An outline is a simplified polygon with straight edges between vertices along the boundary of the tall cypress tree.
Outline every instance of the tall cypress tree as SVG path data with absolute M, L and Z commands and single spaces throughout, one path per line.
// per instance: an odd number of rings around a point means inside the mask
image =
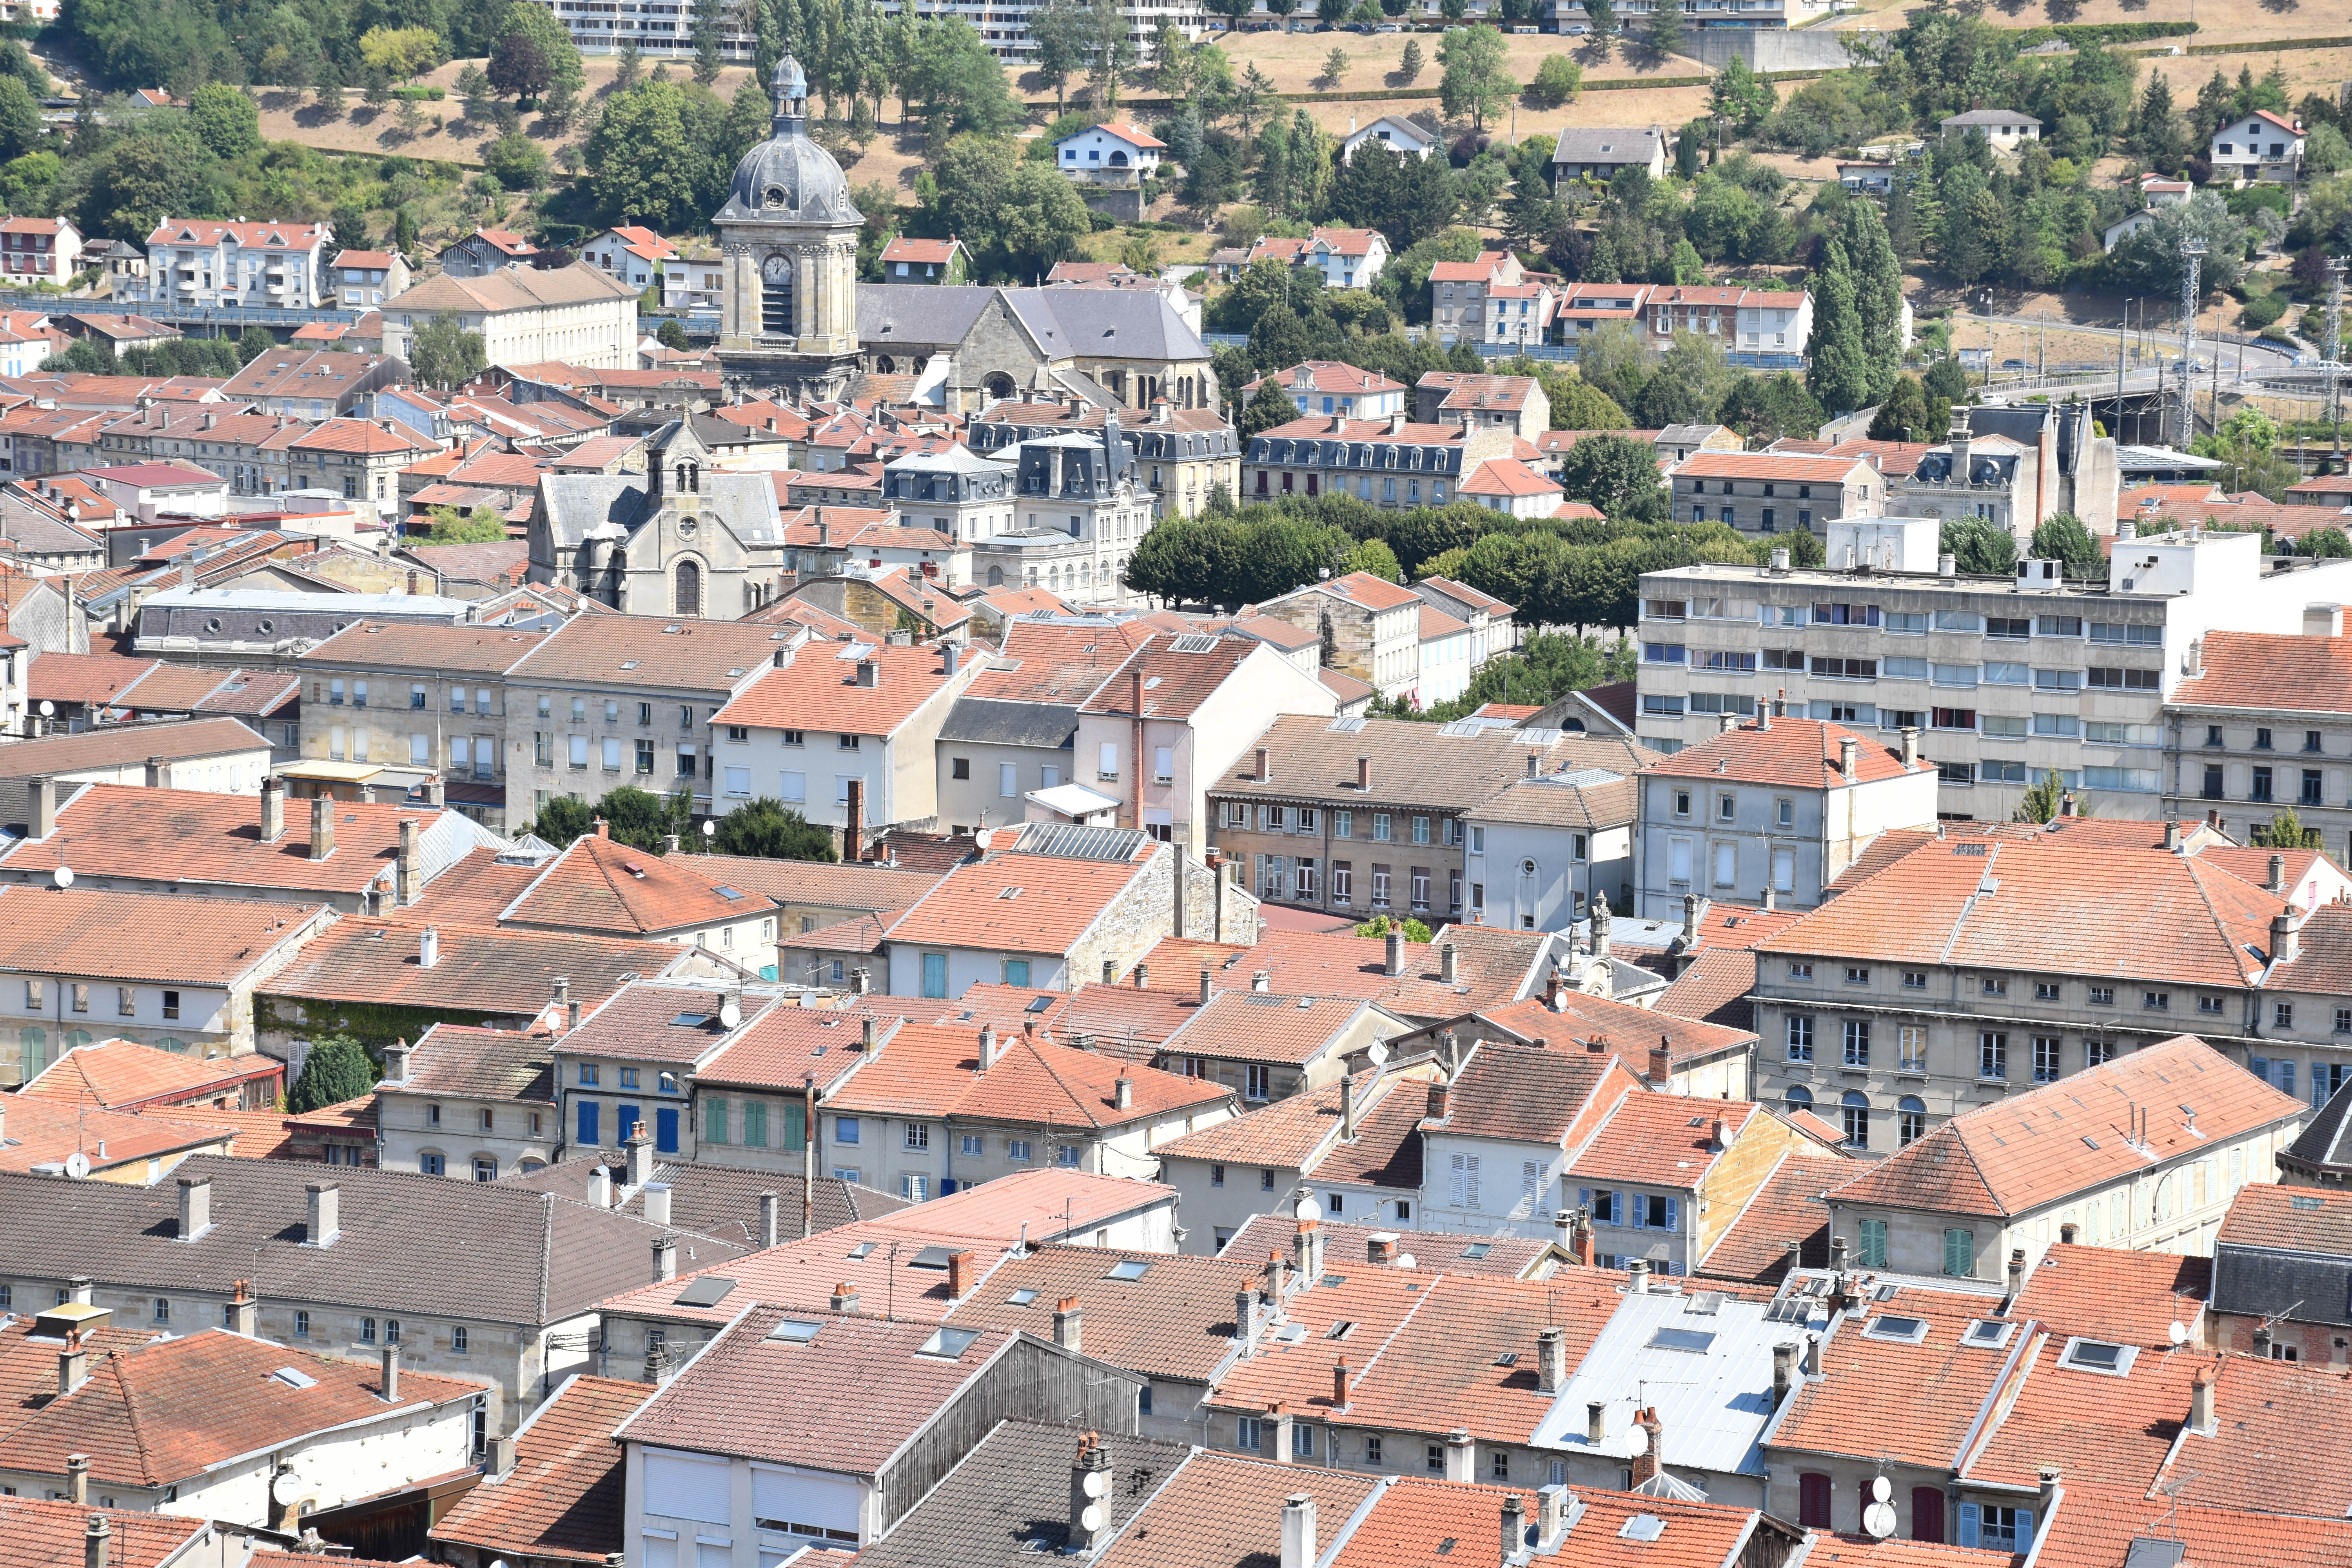
M 1833 413 L 1850 412 L 1865 405 L 1869 392 L 1869 370 L 1856 301 L 1854 275 L 1843 242 L 1830 241 L 1812 284 L 1814 310 L 1811 335 L 1812 363 L 1808 372 L 1807 386 L 1818 402 Z
M 1883 401 L 1897 377 L 1902 353 L 1902 301 L 1900 268 L 1874 204 L 1864 199 L 1846 203 L 1843 243 L 1853 270 L 1854 300 L 1867 381 L 1865 403 Z

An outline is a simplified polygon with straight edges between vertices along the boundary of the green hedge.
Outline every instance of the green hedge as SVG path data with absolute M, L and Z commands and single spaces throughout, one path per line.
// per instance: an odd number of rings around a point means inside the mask
M 2011 35 L 2021 50 L 2053 39 L 2079 47 L 2087 43 L 2109 46 L 2193 35 L 2200 29 L 2196 23 L 2182 21 L 2050 25 L 2023 29 Z
M 415 85 L 404 85 L 393 88 L 393 97 L 396 100 L 404 100 L 415 101 L 443 101 L 446 97 L 446 89 L 437 86 Z

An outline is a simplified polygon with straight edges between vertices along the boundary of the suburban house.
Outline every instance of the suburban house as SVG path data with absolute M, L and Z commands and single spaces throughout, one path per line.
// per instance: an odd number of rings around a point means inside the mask
M 2223 122 L 2210 138 L 2209 159 L 2215 176 L 2241 184 L 2260 181 L 2293 181 L 2299 172 L 2307 134 L 2300 122 L 2267 110 L 2255 110 L 2240 118 Z
M 2034 117 L 2011 110 L 1979 109 L 1946 117 L 1937 122 L 1943 140 L 1950 141 L 1974 132 L 1982 133 L 1995 152 L 2013 152 L 2024 142 L 2040 140 L 2042 122 Z
M 1358 149 L 1368 142 L 1378 142 L 1400 156 L 1427 157 L 1442 143 L 1441 134 L 1412 119 L 1401 116 L 1383 116 L 1358 129 L 1351 128 L 1341 142 L 1340 162 L 1349 163 Z
M 969 281 L 970 258 L 966 247 L 954 237 L 940 240 L 893 236 L 883 248 L 879 259 L 885 281 L 956 285 Z
M 1662 125 L 1654 123 L 1646 126 L 1568 127 L 1559 132 L 1551 163 L 1554 186 L 1570 180 L 1585 180 L 1605 184 L 1622 168 L 1641 168 L 1654 179 L 1664 176 L 1669 158 L 1669 134 Z
M 1101 122 L 1055 142 L 1057 166 L 1066 174 L 1083 182 L 1129 183 L 1143 175 L 1156 174 L 1166 144 L 1133 125 L 1118 122 Z
M 1337 362 L 1308 361 L 1247 384 L 1239 391 L 1244 405 L 1270 377 L 1295 402 L 1301 416 L 1336 416 L 1348 418 L 1380 418 L 1404 411 L 1408 388 L 1381 374 Z

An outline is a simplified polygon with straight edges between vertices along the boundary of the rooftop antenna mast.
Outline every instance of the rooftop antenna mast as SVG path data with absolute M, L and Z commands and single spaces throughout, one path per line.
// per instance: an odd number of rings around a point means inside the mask
M 2326 361 L 2328 414 L 2331 426 L 2331 457 L 2335 472 L 2343 472 L 2344 461 L 2341 437 L 2340 382 L 2341 323 L 2346 268 L 2343 259 L 2332 258 L 2327 261 L 2328 289 L 2326 314 Z
M 2194 374 L 2198 303 L 2201 296 L 2201 258 L 2208 251 L 2203 240 L 2191 237 L 2180 241 L 2179 252 L 2183 263 L 2181 286 L 2182 373 L 2181 377 L 2181 450 L 2187 450 L 2193 442 L 2195 428 L 2193 378 Z

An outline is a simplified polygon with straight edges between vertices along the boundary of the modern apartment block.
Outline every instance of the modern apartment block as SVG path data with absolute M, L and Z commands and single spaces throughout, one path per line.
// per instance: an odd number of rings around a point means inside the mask
M 2167 815 L 2217 813 L 2239 837 L 2282 809 L 2292 809 L 2304 827 L 2320 832 L 2320 846 L 2340 860 L 2352 860 L 2352 644 L 2344 637 L 2341 606 L 2315 604 L 2305 608 L 2301 635 L 2283 629 L 2264 631 L 2216 631 L 2206 636 L 2168 708 L 2163 789 Z
M 2307 605 L 2340 602 L 2352 588 L 2352 563 L 2263 560 L 2260 535 L 2191 531 L 2117 542 L 2105 584 L 2063 582 L 2052 563 L 2021 561 L 2013 578 L 1961 574 L 1937 554 L 1935 521 L 1893 518 L 1830 525 L 1830 560 L 1855 560 L 1853 569 L 1701 564 L 1645 574 L 1642 582 L 1639 739 L 1668 752 L 1713 734 L 1723 713 L 1753 716 L 1759 704 L 1785 695 L 1789 713 L 1893 735 L 1915 727 L 1941 777 L 1939 813 L 1949 818 L 2007 820 L 2027 784 L 2053 770 L 2067 788 L 2089 795 L 2100 815 L 2152 817 L 2163 809 L 2167 698 L 2197 668 L 2195 647 L 2210 633 L 2300 625 Z

